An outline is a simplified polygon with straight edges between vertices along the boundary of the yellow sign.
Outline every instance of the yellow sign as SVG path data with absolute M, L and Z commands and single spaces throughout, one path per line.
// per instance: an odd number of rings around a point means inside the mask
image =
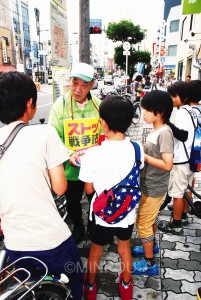
M 79 156 L 85 154 L 86 150 L 91 147 L 94 146 L 98 145 L 100 130 L 100 126 L 99 117 L 94 117 L 96 118 L 80 119 L 76 119 L 72 120 L 66 119 L 64 120 L 64 124 L 65 144 L 66 146 L 78 153 Z

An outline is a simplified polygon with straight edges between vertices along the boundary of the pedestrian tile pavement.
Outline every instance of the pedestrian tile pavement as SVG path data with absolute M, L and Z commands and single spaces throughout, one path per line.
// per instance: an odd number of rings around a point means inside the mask
M 197 299 L 196 291 L 201 285 L 201 219 L 193 215 L 189 215 L 189 224 L 185 226 L 183 235 L 172 235 L 163 233 L 159 231 L 156 232 L 156 241 L 158 242 L 160 251 L 155 256 L 159 269 L 159 275 L 155 276 L 142 276 L 132 275 L 134 282 L 133 295 L 132 299 L 139 300 L 192 300 Z M 98 291 L 97 300 L 116 300 L 120 299 L 118 289 L 118 278 L 121 271 L 120 260 L 117 249 L 117 240 L 115 238 L 113 243 L 104 247 L 104 252 L 99 264 L 99 268 L 97 276 L 97 281 Z M 144 143 L 147 135 L 150 132 L 151 126 L 149 126 L 141 120 L 137 126 L 131 126 L 129 134 L 132 140 L 137 140 Z M 86 269 L 90 246 L 90 241 L 86 235 L 78 246 L 84 266 Z M 88 211 L 88 203 L 84 195 L 82 201 L 84 223 L 87 227 Z M 159 215 L 160 220 L 169 222 L 172 213 L 166 208 Z M 195 174 L 195 190 L 201 195 L 201 173 Z M 131 247 L 141 244 L 137 234 L 135 225 L 131 239 Z M 138 261 L 140 257 L 134 257 L 132 261 Z

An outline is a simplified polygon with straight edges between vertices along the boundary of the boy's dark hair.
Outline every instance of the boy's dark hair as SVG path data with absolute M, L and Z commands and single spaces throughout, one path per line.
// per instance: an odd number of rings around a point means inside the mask
M 120 96 L 113 95 L 104 99 L 101 103 L 99 109 L 100 118 L 101 118 L 107 123 L 109 130 L 116 132 L 118 132 L 125 133 L 128 128 L 131 124 L 131 122 L 134 116 L 134 109 L 132 104 L 131 101 Z
M 142 81 L 142 76 L 141 75 L 137 75 L 135 79 L 135 81 L 139 81 L 138 82 Z
M 18 72 L 10 72 L 12 71 L 5 73 L 4 72 L 0 74 L 0 121 L 5 124 L 8 124 L 15 121 L 23 116 L 26 109 L 26 105 L 29 99 L 32 98 L 33 109 L 36 105 L 37 97 L 37 91 L 36 86 L 32 79 L 28 75 Z
M 163 114 L 163 119 L 165 124 L 166 123 L 169 121 L 173 108 L 173 102 L 170 96 L 167 92 L 159 90 L 153 90 L 146 94 L 141 101 L 141 106 L 148 111 L 153 112 L 155 116 L 158 113 Z
M 201 101 L 201 80 L 193 80 L 188 83 L 189 85 L 189 90 L 188 99 L 186 103 L 189 104 L 191 103 L 189 102 L 194 102 L 199 103 L 197 102 Z
M 167 91 L 170 95 L 171 96 L 175 97 L 178 96 L 180 97 L 182 103 L 185 103 L 187 101 L 189 92 L 189 83 L 185 81 L 176 81 L 176 82 L 172 84 L 172 85 L 168 87 Z

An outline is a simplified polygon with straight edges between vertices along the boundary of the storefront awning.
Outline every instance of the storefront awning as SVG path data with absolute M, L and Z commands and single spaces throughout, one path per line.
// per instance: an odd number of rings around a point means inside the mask
M 17 71 L 15 67 L 11 65 L 0 65 L 0 72 L 6 72 L 13 71 Z

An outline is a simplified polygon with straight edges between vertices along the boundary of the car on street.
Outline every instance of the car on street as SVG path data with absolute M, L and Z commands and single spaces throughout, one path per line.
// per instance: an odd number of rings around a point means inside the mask
M 105 75 L 104 80 L 104 85 L 110 84 L 111 85 L 115 84 L 114 83 L 114 79 L 113 75 Z

